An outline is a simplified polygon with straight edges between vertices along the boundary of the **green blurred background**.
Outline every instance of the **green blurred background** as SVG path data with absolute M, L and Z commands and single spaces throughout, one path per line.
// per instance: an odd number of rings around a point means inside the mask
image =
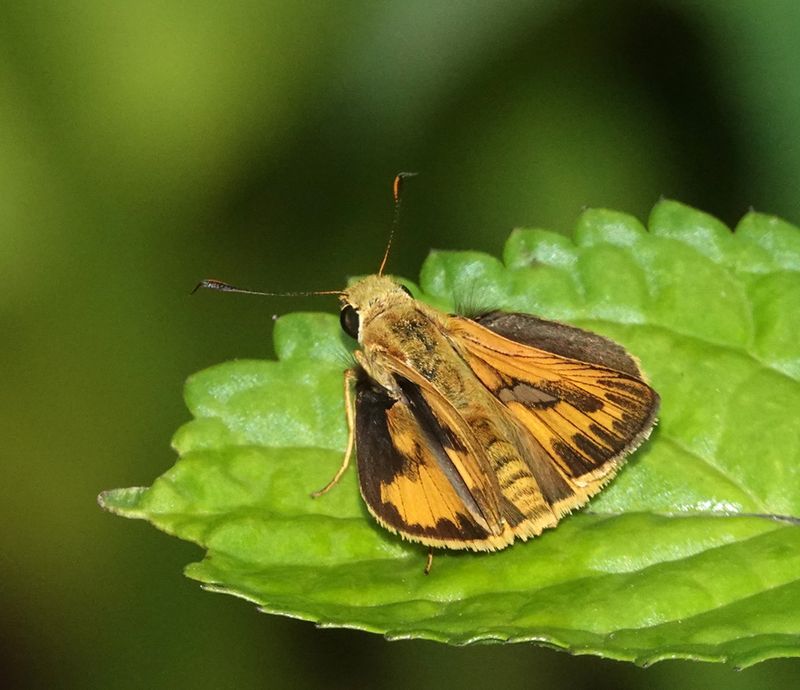
M 200 277 L 213 276 L 265 290 L 339 288 L 347 276 L 376 269 L 391 217 L 389 185 L 398 169 L 423 173 L 408 185 L 403 225 L 389 269 L 414 278 L 429 247 L 499 251 L 513 226 L 536 225 L 568 231 L 584 206 L 607 206 L 645 216 L 661 195 L 688 202 L 733 223 L 751 207 L 800 222 L 800 4 L 793 2 L 550 2 L 409 0 L 394 2 L 32 0 L 0 4 L 0 317 L 5 335 L 0 394 L 3 445 L 0 642 L 5 687 L 127 688 L 366 687 L 772 688 L 797 682 L 800 661 L 774 661 L 740 673 L 721 666 L 666 661 L 649 669 L 521 645 L 450 648 L 425 642 L 398 642 L 259 614 L 249 603 L 204 592 L 180 573 L 183 565 L 202 556 L 198 548 L 100 511 L 94 497 L 103 488 L 148 484 L 174 462 L 168 439 L 188 415 L 181 401 L 181 383 L 190 373 L 228 358 L 271 356 L 271 314 L 308 308 L 335 310 L 330 298 L 279 300 L 205 293 L 190 299 L 187 292 Z

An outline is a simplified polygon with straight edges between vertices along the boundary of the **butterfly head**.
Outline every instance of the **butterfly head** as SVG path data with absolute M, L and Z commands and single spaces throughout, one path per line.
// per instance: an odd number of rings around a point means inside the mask
M 349 287 L 341 293 L 340 298 L 342 305 L 340 316 L 340 321 L 343 331 L 358 341 L 363 325 L 385 310 L 402 302 L 413 299 L 410 290 L 387 276 L 373 275 L 365 278 Z

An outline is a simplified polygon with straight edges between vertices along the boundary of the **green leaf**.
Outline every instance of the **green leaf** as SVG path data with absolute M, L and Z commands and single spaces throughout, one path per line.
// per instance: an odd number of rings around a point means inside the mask
M 614 338 L 638 356 L 663 400 L 659 427 L 612 484 L 583 510 L 538 538 L 494 554 L 437 553 L 431 575 L 423 575 L 425 548 L 404 542 L 376 525 L 361 502 L 353 469 L 330 493 L 314 501 L 308 495 L 331 479 L 340 462 L 346 438 L 341 379 L 352 346 L 331 314 L 292 314 L 277 320 L 274 339 L 279 361 L 234 361 L 191 376 L 185 397 L 194 419 L 177 431 L 173 444 L 181 459 L 148 489 L 124 489 L 101 494 L 101 505 L 120 515 L 142 519 L 208 550 L 205 559 L 187 567 L 187 574 L 212 589 L 245 597 L 267 611 L 315 621 L 323 625 L 355 627 L 397 638 L 418 637 L 457 643 L 485 640 L 535 641 L 571 651 L 645 663 L 676 657 L 730 661 L 742 667 L 770 657 L 800 655 L 800 349 L 800 231 L 782 221 L 751 212 L 732 233 L 715 218 L 666 200 L 654 208 L 648 228 L 625 214 L 602 210 L 584 212 L 571 239 L 543 230 L 516 230 L 507 242 L 503 260 L 472 252 L 433 252 L 422 268 L 419 297 L 446 309 L 457 303 L 525 311 L 579 325 Z

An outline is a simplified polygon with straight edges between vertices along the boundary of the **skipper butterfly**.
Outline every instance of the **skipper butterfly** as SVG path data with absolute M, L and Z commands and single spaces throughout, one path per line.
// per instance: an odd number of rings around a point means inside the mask
M 356 454 L 360 490 L 369 511 L 382 526 L 408 540 L 436 548 L 493 551 L 537 535 L 586 502 L 613 478 L 629 454 L 644 442 L 654 426 L 660 398 L 648 384 L 636 359 L 617 343 L 586 330 L 525 314 L 494 311 L 473 318 L 443 313 L 415 299 L 408 289 L 383 273 L 391 244 L 391 236 L 378 272 L 343 290 L 300 294 L 338 294 L 341 301 L 341 327 L 358 342 L 355 368 L 345 371 L 344 396 L 349 435 L 343 462 L 329 485 L 312 495 L 319 496 L 334 486 Z M 197 286 L 237 292 L 253 292 L 208 279 Z M 395 224 L 398 217 L 401 183 L 408 174 L 399 174 L 394 181 Z

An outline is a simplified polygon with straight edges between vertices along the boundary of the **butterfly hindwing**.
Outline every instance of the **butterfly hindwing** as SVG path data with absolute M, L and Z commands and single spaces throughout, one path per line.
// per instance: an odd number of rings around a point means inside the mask
M 619 344 L 598 334 L 560 322 L 543 319 L 527 314 L 493 311 L 474 318 L 475 322 L 499 335 L 510 340 L 569 358 L 602 366 L 641 378 L 642 374 L 637 361 Z

